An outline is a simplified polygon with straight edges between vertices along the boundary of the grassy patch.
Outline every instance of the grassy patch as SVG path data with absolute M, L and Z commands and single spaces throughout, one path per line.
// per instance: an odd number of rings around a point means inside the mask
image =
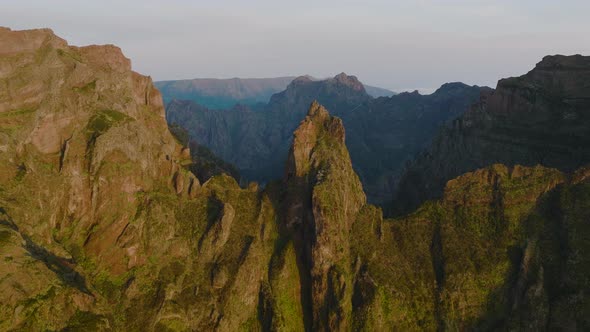
M 67 324 L 69 324 L 61 331 L 94 331 L 101 330 L 107 327 L 104 317 L 90 312 L 77 310 L 75 314 L 71 317 Z
M 183 321 L 176 319 L 167 319 L 159 321 L 156 325 L 155 328 L 156 331 L 169 332 L 173 332 L 188 331 L 190 330 Z
M 74 92 L 81 93 L 89 93 L 95 91 L 96 87 L 96 80 L 92 80 L 94 81 L 88 83 L 85 85 L 81 87 L 75 87 L 72 89 Z
M 125 114 L 114 110 L 105 109 L 97 112 L 90 120 L 86 128 L 87 138 L 90 139 L 93 137 L 97 137 L 103 134 L 107 131 L 112 127 L 116 125 L 130 120 L 131 118 Z
M 21 109 L 16 109 L 9 111 L 0 113 L 0 118 L 14 117 L 18 116 L 27 115 L 35 112 L 36 110 L 37 109 L 25 108 L 19 108 Z
M 0 230 L 0 244 L 3 244 L 9 241 L 12 236 L 12 232 L 8 230 Z

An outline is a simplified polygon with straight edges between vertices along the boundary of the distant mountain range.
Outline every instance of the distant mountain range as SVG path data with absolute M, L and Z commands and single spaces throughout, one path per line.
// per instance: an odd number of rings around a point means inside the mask
M 473 102 L 477 101 L 482 90 L 490 89 L 458 83 L 445 84 L 432 95 L 421 95 L 416 92 L 375 99 L 368 94 L 363 84 L 355 77 L 343 73 L 327 80 L 315 80 L 307 76 L 298 77 L 289 84 L 285 91 L 273 95 L 268 103 L 250 107 L 240 106 L 225 110 L 211 110 L 192 101 L 174 100 L 167 105 L 167 118 L 170 124 L 177 124 L 187 129 L 193 141 L 208 148 L 223 159 L 235 165 L 245 181 L 267 182 L 281 177 L 294 130 L 305 116 L 310 103 L 316 100 L 343 119 L 347 134 L 346 144 L 350 152 L 354 169 L 359 175 L 370 201 L 383 202 L 391 200 L 397 177 L 405 162 L 428 146 L 438 127 L 462 114 Z M 162 90 L 166 99 L 173 97 L 165 95 L 168 90 Z
M 162 92 L 165 104 L 173 100 L 189 100 L 197 103 L 210 109 L 227 109 L 232 107 L 237 104 L 248 105 L 254 105 L 258 103 L 267 103 L 272 95 L 284 91 L 292 81 L 298 77 L 291 76 L 289 77 L 265 78 L 242 78 L 220 79 L 201 78 L 185 80 L 181 80 L 163 81 L 155 82 L 156 87 Z M 364 85 L 366 92 L 373 97 L 389 97 L 396 94 L 389 90 L 372 86 Z M 320 80 L 307 75 L 305 76 L 313 80 Z

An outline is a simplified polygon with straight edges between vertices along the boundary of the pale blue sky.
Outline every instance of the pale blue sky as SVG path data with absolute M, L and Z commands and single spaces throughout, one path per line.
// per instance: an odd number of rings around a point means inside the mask
M 134 69 L 157 80 L 202 77 L 266 77 L 309 74 L 318 77 L 331 76 L 340 72 L 357 75 L 363 82 L 399 91 L 409 89 L 430 90 L 450 81 L 493 86 L 499 78 L 524 74 L 546 54 L 590 54 L 590 1 L 506 0 L 492 1 L 470 0 L 354 1 L 340 0 L 292 1 L 250 0 L 246 1 L 130 0 L 75 1 L 65 0 L 2 0 L 0 7 L 0 24 L 15 29 L 49 27 L 74 45 L 100 44 L 109 43 L 118 45 L 132 61 Z

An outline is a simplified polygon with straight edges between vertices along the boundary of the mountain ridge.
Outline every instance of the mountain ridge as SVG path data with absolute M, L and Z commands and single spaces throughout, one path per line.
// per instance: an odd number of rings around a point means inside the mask
M 400 207 L 407 204 L 412 209 L 427 199 L 439 197 L 446 181 L 466 172 L 495 163 L 510 165 L 519 164 L 531 166 L 539 164 L 570 172 L 590 162 L 590 136 L 587 130 L 590 120 L 588 113 L 590 90 L 586 82 L 590 79 L 590 56 L 546 56 L 526 75 L 499 80 L 496 90 L 485 94 L 463 115 L 444 128 L 436 137 L 432 145 L 407 167 L 396 196 L 402 197 Z
M 286 89 L 293 80 L 305 78 L 311 80 L 319 80 L 308 75 L 301 76 L 290 76 L 271 78 L 237 78 L 225 79 L 203 78 L 176 80 L 155 81 L 155 86 L 162 91 L 165 104 L 167 104 L 174 99 L 183 100 L 191 100 L 208 108 L 213 109 L 227 109 L 232 107 L 237 104 L 241 104 L 253 106 L 259 103 L 267 103 L 272 95 L 280 92 Z M 395 93 L 389 90 L 363 84 L 368 93 L 375 98 L 394 95 Z

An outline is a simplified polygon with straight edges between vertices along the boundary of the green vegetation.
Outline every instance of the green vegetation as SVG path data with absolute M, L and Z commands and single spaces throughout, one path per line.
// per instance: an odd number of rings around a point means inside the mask
M 300 291 L 299 272 L 296 261 L 296 253 L 292 240 L 280 239 L 277 243 L 273 256 L 270 263 L 269 277 L 270 283 L 270 289 L 269 293 L 272 308 L 270 309 L 273 315 L 272 320 L 272 327 L 280 331 L 303 331 L 303 312 Z
M 77 331 L 81 332 L 88 331 L 95 331 L 106 330 L 108 326 L 108 322 L 103 316 L 90 312 L 77 310 L 75 314 L 71 317 L 67 323 L 67 326 L 61 331 L 68 332 L 73 332 Z
M 36 112 L 36 109 L 26 108 L 22 108 L 24 109 L 17 109 L 5 112 L 1 112 L 0 114 L 0 118 L 16 117 L 19 116 L 28 115 L 32 113 Z
M 93 137 L 95 138 L 103 134 L 107 131 L 112 127 L 127 121 L 131 120 L 131 118 L 125 114 L 114 110 L 105 109 L 98 111 L 92 116 L 87 125 L 86 130 L 86 135 L 89 140 Z
M 88 83 L 81 87 L 74 87 L 73 90 L 74 92 L 81 93 L 87 93 L 94 92 L 96 88 L 96 79 Z
M 168 332 L 178 332 L 189 331 L 191 330 L 187 327 L 186 323 L 178 319 L 172 319 L 159 320 L 155 327 L 156 332 L 157 331 Z
M 0 229 L 0 243 L 4 244 L 9 241 L 12 237 L 12 232 L 8 230 L 4 230 Z

